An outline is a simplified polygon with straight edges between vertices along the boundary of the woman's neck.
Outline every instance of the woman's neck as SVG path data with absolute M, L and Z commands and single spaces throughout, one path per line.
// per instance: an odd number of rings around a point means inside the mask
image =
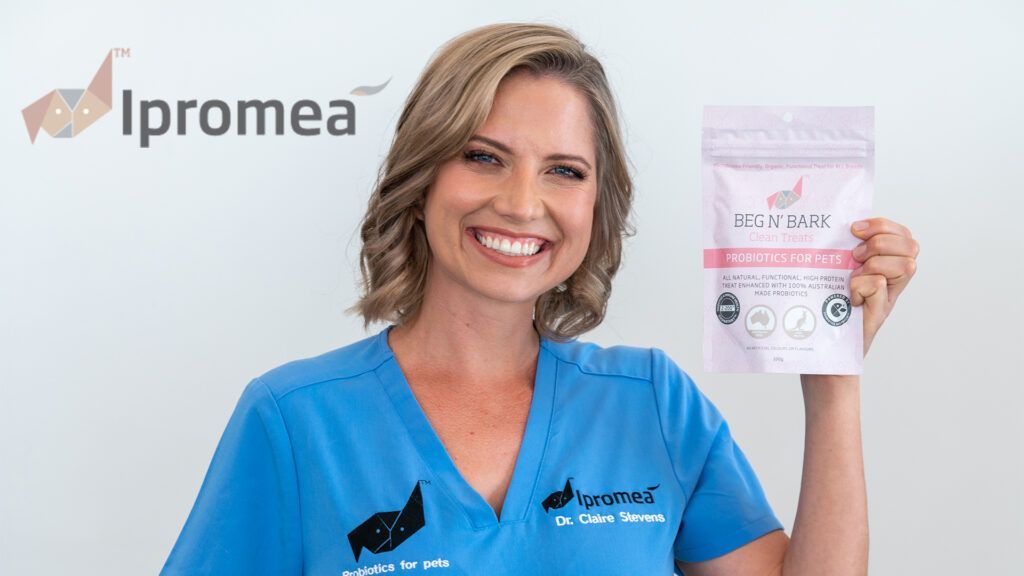
M 511 381 L 532 381 L 539 349 L 539 336 L 533 325 L 533 303 L 497 302 L 478 293 L 461 290 L 431 290 L 429 284 L 417 314 L 391 330 L 389 343 L 398 358 L 408 365 L 440 375 L 450 372 L 462 381 L 501 384 Z

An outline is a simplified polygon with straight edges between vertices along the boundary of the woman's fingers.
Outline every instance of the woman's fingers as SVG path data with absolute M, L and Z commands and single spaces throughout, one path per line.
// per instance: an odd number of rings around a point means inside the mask
M 852 255 L 855 260 L 862 262 L 862 266 L 851 273 L 851 278 L 862 274 L 867 275 L 879 274 L 886 278 L 888 286 L 887 295 L 892 303 L 899 296 L 916 271 L 916 258 L 920 251 L 919 243 L 910 236 L 910 230 L 899 224 L 883 218 L 868 219 L 869 226 L 866 230 L 854 231 L 859 236 L 866 239 L 853 249 Z
M 852 251 L 854 259 L 863 262 L 874 256 L 903 256 L 915 259 L 919 253 L 919 245 L 917 241 L 905 236 L 889 233 L 879 233 L 858 244 Z
M 916 271 L 916 261 L 913 257 L 899 256 L 889 256 L 877 255 L 870 258 L 859 267 L 851 272 L 851 280 L 862 275 L 882 275 L 887 281 L 887 294 L 891 301 L 895 301 L 913 276 Z
M 902 225 L 885 218 L 872 218 L 852 224 L 851 232 L 863 241 L 852 250 L 853 259 L 863 264 L 851 272 L 850 281 L 851 305 L 864 307 L 864 347 L 865 355 L 876 332 L 890 312 L 896 299 L 916 272 L 916 261 L 920 248 L 918 242 L 913 239 L 909 229 Z
M 885 218 L 877 217 L 860 221 L 869 224 L 865 229 L 857 229 L 855 225 L 861 223 L 857 221 L 851 229 L 854 235 L 860 238 L 868 238 L 881 233 L 892 234 L 912 238 L 912 235 L 909 229 L 902 225 Z

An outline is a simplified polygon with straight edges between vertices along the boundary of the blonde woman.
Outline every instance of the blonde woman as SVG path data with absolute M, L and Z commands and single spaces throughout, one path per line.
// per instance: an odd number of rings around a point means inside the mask
M 807 428 L 804 476 L 792 539 L 788 538 L 724 418 L 682 369 L 659 348 L 601 347 L 576 338 L 601 323 L 620 260 L 633 194 L 614 99 L 601 66 L 570 31 L 538 24 L 496 24 L 469 31 L 445 44 L 422 74 L 406 103 L 361 228 L 363 295 L 351 310 L 388 326 L 370 337 L 312 358 L 292 361 L 250 381 L 225 430 L 191 513 L 162 574 L 362 575 L 388 573 L 484 574 L 666 574 L 751 576 L 866 573 L 868 535 L 859 425 L 859 380 L 854 377 L 803 376 Z M 917 246 L 904 227 L 875 218 L 864 232 L 863 265 L 853 282 L 853 304 L 865 306 L 865 349 L 912 273 Z

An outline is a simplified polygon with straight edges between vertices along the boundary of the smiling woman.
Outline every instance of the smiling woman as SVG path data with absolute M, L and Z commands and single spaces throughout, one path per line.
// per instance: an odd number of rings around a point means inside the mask
M 557 199 L 560 211 L 586 211 L 586 237 L 581 230 L 551 242 L 552 257 L 546 274 L 531 280 L 538 297 L 528 299 L 531 310 L 536 302 L 534 323 L 538 332 L 556 338 L 569 339 L 597 326 L 603 320 L 613 278 L 619 268 L 623 239 L 635 233 L 628 220 L 633 192 L 614 99 L 602 67 L 571 34 L 553 27 L 498 25 L 470 31 L 448 43 L 427 66 L 407 100 L 362 225 L 362 266 L 364 295 L 352 309 L 363 315 L 366 325 L 379 319 L 399 323 L 416 315 L 423 301 L 429 264 L 436 255 L 428 247 L 428 223 L 422 222 L 422 211 L 431 191 L 440 189 L 445 198 L 457 198 L 453 190 L 483 190 L 478 184 L 509 186 L 527 183 L 550 209 Z M 558 233 L 554 221 L 547 230 L 507 230 L 517 226 L 499 225 L 512 244 L 515 235 Z M 484 229 L 496 215 L 477 212 L 461 224 Z M 500 208 L 519 210 L 499 197 Z M 485 194 L 477 194 L 477 208 L 486 204 Z
M 577 338 L 602 322 L 626 236 L 633 192 L 614 99 L 602 66 L 569 30 L 541 24 L 496 24 L 469 31 L 445 44 L 424 70 L 405 104 L 361 226 L 362 295 L 349 311 L 389 325 L 371 336 L 315 357 L 289 362 L 258 377 L 246 388 L 218 448 L 192 512 L 163 574 L 366 574 L 393 571 L 429 559 L 457 574 L 670 574 L 678 561 L 698 575 L 731 565 L 733 574 L 764 574 L 779 563 L 786 539 L 754 472 L 720 413 L 685 372 L 659 348 L 600 346 Z

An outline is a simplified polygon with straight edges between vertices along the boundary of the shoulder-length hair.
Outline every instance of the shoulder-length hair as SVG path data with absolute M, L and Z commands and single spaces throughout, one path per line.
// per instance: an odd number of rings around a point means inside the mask
M 611 282 L 620 265 L 623 239 L 636 234 L 629 220 L 634 191 L 621 135 L 616 103 L 601 64 L 570 31 L 553 25 L 526 23 L 499 23 L 473 29 L 448 41 L 435 54 L 419 78 L 402 111 L 388 155 L 380 170 L 361 225 L 361 252 L 362 294 L 357 303 L 345 311 L 363 315 L 365 329 L 372 321 L 388 321 L 398 324 L 416 316 L 421 306 L 430 257 L 424 222 L 416 216 L 440 164 L 457 154 L 489 114 L 499 82 L 512 71 L 529 70 L 538 75 L 551 75 L 578 89 L 588 100 L 596 151 L 597 196 L 590 245 L 581 265 L 565 282 L 537 297 L 533 322 L 538 333 L 550 339 L 566 342 L 597 326 L 603 320 L 611 291 Z

